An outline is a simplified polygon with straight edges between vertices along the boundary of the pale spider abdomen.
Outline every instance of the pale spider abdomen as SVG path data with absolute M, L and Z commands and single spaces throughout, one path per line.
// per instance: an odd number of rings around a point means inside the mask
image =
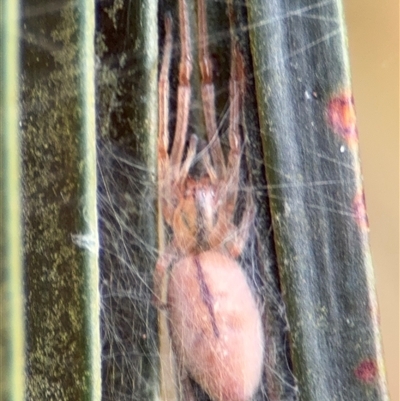
M 224 254 L 213 251 L 209 251 L 181 259 L 171 270 L 168 286 L 168 308 L 169 326 L 174 350 L 178 356 L 178 360 L 185 368 L 189 374 L 209 395 L 215 401 L 246 401 L 250 399 L 258 387 L 261 379 L 264 350 L 263 332 L 260 313 L 243 271 L 238 263 Z

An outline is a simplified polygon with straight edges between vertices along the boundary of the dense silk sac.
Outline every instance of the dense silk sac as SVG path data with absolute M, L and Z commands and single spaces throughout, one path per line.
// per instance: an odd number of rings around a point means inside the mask
M 244 273 L 239 264 L 231 258 L 221 253 L 209 251 L 181 259 L 171 270 L 168 287 L 168 310 L 172 342 L 179 361 L 189 374 L 209 395 L 215 401 L 249 401 L 257 389 L 261 379 L 264 350 L 263 332 L 260 313 Z

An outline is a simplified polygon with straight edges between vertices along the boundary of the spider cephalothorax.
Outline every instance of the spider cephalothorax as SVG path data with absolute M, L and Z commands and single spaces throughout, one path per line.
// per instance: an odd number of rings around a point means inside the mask
M 199 180 L 188 177 L 185 182 L 180 194 L 181 198 L 174 213 L 172 228 L 175 243 L 181 248 L 182 252 L 197 252 L 210 247 L 209 242 L 211 234 L 215 226 L 218 214 L 218 203 L 216 195 L 216 187 L 212 185 L 208 177 L 203 177 Z
M 242 57 L 236 45 L 232 44 L 231 59 L 231 74 L 229 88 L 229 150 L 226 163 L 219 140 L 214 105 L 214 92 L 207 43 L 207 31 L 204 0 L 198 0 L 198 13 L 200 70 L 202 74 L 202 100 L 209 146 L 197 154 L 197 138 L 192 134 L 185 158 L 184 151 L 187 133 L 191 95 L 190 78 L 192 67 L 189 27 L 185 0 L 179 0 L 181 51 L 177 106 L 177 117 L 174 140 L 169 154 L 168 118 L 169 82 L 168 76 L 172 47 L 171 20 L 166 18 L 166 39 L 159 81 L 159 136 L 158 143 L 159 165 L 159 193 L 162 217 L 171 230 L 170 240 L 157 262 L 154 278 L 155 301 L 166 306 L 170 334 L 178 365 L 183 378 L 189 376 L 198 383 L 214 401 L 248 401 L 259 385 L 263 365 L 264 345 L 260 312 L 241 266 L 234 260 L 242 254 L 255 216 L 255 208 L 249 192 L 239 225 L 233 224 L 238 194 L 241 153 L 241 142 L 239 132 L 240 110 L 244 88 L 244 70 Z M 195 161 L 202 164 L 205 172 L 195 179 L 190 173 Z M 166 292 L 161 290 L 166 283 Z M 183 387 L 190 391 L 188 384 Z

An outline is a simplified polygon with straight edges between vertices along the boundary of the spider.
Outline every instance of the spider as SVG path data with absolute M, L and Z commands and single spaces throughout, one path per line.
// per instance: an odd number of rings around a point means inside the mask
M 187 6 L 184 0 L 179 0 L 179 21 L 181 50 L 177 99 L 177 117 L 174 138 L 170 155 L 168 122 L 169 118 L 169 72 L 172 48 L 171 18 L 166 16 L 165 25 L 166 36 L 159 80 L 159 122 L 158 155 L 159 193 L 161 210 L 164 221 L 170 228 L 171 240 L 157 261 L 154 276 L 154 289 L 156 304 L 165 306 L 172 347 L 183 378 L 189 377 L 199 384 L 213 401 L 248 401 L 259 386 L 262 372 L 264 349 L 263 333 L 260 312 L 243 270 L 236 260 L 243 252 L 255 215 L 253 199 L 248 195 L 245 209 L 238 225 L 233 223 L 238 193 L 241 153 L 241 141 L 239 133 L 240 111 L 244 89 L 244 64 L 236 42 L 231 45 L 231 66 L 229 90 L 230 109 L 229 113 L 229 152 L 226 164 L 218 135 L 211 64 L 207 43 L 208 39 L 205 4 L 204 0 L 198 0 L 199 61 L 202 81 L 201 87 L 202 99 L 209 148 L 197 153 L 197 136 L 191 135 L 185 157 L 184 153 L 187 134 L 191 96 L 190 78 L 192 69 L 191 48 Z M 191 168 L 197 159 L 202 163 L 203 173 L 198 177 L 191 176 Z

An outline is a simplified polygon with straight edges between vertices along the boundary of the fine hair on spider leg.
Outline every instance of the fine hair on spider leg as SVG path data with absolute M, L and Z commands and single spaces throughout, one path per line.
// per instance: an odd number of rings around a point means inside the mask
M 154 275 L 154 287 L 155 301 L 158 305 L 166 305 L 170 337 L 182 380 L 189 377 L 199 384 L 213 401 L 249 401 L 260 385 L 264 356 L 264 336 L 259 307 L 242 268 L 237 260 L 244 251 L 255 216 L 255 206 L 250 192 L 247 193 L 244 209 L 239 222 L 234 222 L 238 198 L 242 144 L 239 131 L 240 113 L 243 101 L 244 70 L 242 57 L 235 41 L 231 44 L 231 68 L 229 86 L 229 151 L 226 163 L 218 135 L 215 107 L 215 93 L 208 45 L 205 0 L 198 0 L 198 15 L 199 61 L 201 77 L 201 95 L 209 149 L 198 156 L 196 149 L 197 138 L 192 135 L 185 158 L 184 149 L 187 136 L 191 95 L 190 81 L 192 65 L 189 18 L 186 1 L 179 0 L 179 24 L 181 51 L 179 70 L 175 134 L 169 154 L 168 105 L 170 93 L 169 74 L 172 46 L 172 33 L 170 16 L 165 19 L 165 41 L 159 81 L 159 133 L 158 144 L 159 166 L 158 171 L 160 208 L 164 222 L 169 228 L 171 235 L 156 264 Z M 197 155 L 204 166 L 204 174 L 199 177 L 192 177 L 189 171 Z M 186 381 L 184 399 L 193 399 L 190 388 Z

